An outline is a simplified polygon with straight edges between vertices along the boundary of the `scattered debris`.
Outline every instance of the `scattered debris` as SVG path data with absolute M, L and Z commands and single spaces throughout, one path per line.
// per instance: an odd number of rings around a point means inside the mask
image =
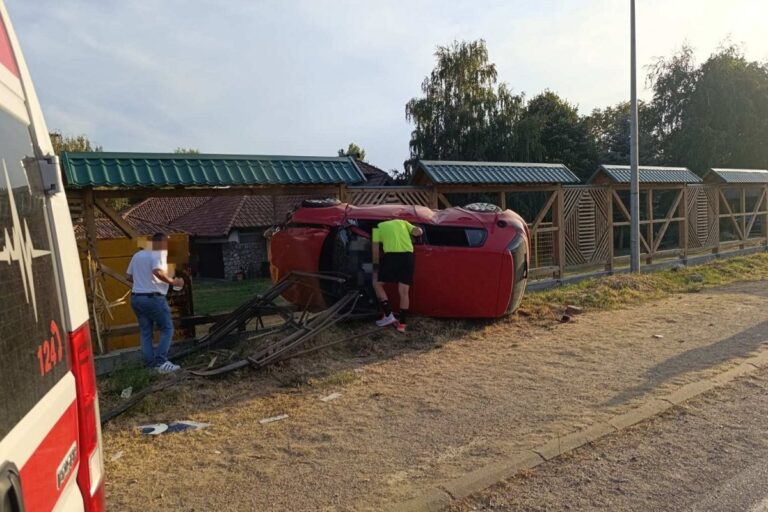
M 168 425 L 164 423 L 155 424 L 143 425 L 138 427 L 142 434 L 149 435 L 159 435 L 168 430 Z
M 327 402 L 335 400 L 341 397 L 343 395 L 339 392 L 335 392 L 319 399 L 323 402 Z
M 532 314 L 528 311 L 523 309 L 519 309 L 516 311 L 517 315 L 524 317 L 530 317 L 531 315 Z
M 166 433 L 176 433 L 191 430 L 198 430 L 206 428 L 211 425 L 209 424 L 192 421 L 186 420 L 188 421 L 177 421 L 169 424 L 161 423 L 145 425 L 140 426 L 141 433 L 147 435 L 158 435 Z
M 560 323 L 566 323 L 571 321 L 572 319 L 572 317 L 568 315 L 564 314 L 560 319 Z
M 656 339 L 662 339 L 663 337 L 663 335 L 659 334 L 654 334 L 652 337 Z
M 221 454 L 222 452 L 218 450 L 214 450 L 213 453 L 216 454 Z
M 124 455 L 124 451 L 120 450 L 113 455 L 110 460 L 113 462 L 118 460 Z
M 279 415 L 262 419 L 258 422 L 261 424 L 266 424 L 286 419 L 289 417 L 288 414 L 282 414 L 280 415 Z
M 693 274 L 689 276 L 689 281 L 696 283 L 702 283 L 704 280 L 704 276 L 701 274 L 696 273 L 698 274 Z
M 579 315 L 583 313 L 583 308 L 573 305 L 568 305 L 565 311 L 565 315 L 570 316 L 574 316 Z
M 214 356 L 209 363 L 207 367 L 209 369 L 213 367 L 218 358 L 218 356 Z
M 126 387 L 128 388 L 123 389 L 120 395 L 121 399 L 128 399 L 132 396 L 133 390 L 132 386 Z

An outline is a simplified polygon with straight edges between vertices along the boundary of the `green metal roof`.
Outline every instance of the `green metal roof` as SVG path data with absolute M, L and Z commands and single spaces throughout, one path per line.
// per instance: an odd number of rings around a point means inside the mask
M 639 166 L 639 181 L 642 183 L 668 183 L 672 184 L 687 183 L 701 183 L 702 179 L 687 168 L 683 167 L 653 166 Z M 600 174 L 604 174 L 612 181 L 616 183 L 625 184 L 630 183 L 631 179 L 631 170 L 629 165 L 601 165 L 587 182 L 593 182 Z
M 497 162 L 430 161 L 423 160 L 418 162 L 417 170 L 421 169 L 434 183 L 445 184 L 535 184 L 566 183 L 579 183 L 579 179 L 564 165 L 559 164 Z
M 87 153 L 62 153 L 61 162 L 69 188 L 151 188 L 174 187 L 216 187 L 270 185 L 311 185 L 356 184 L 364 182 L 365 178 L 351 157 L 327 157 L 272 156 L 141 153 L 122 153 L 91 152 Z
M 704 177 L 704 181 L 712 183 L 761 184 L 768 183 L 768 170 L 758 169 L 734 169 L 712 168 Z

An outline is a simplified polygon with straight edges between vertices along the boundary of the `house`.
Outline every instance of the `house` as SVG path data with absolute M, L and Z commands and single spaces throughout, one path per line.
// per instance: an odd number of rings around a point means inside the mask
M 355 162 L 357 166 L 362 172 L 366 178 L 365 186 L 391 186 L 395 184 L 394 179 L 388 173 L 381 169 L 366 162 L 357 159 Z
M 274 197 L 261 195 L 226 196 L 148 198 L 123 212 L 123 217 L 130 222 L 161 222 L 190 236 L 190 263 L 193 276 L 230 279 L 267 275 L 268 268 L 267 245 L 263 234 L 265 229 L 275 223 Z

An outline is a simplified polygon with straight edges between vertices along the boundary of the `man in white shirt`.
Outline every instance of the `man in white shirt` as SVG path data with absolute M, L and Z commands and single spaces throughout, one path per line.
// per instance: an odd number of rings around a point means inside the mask
M 168 238 L 165 234 L 157 233 L 152 236 L 151 249 L 142 250 L 133 255 L 127 270 L 127 277 L 132 283 L 131 306 L 137 317 L 140 330 L 140 344 L 144 362 L 147 367 L 154 368 L 160 373 L 171 373 L 179 370 L 180 366 L 170 362 L 167 358 L 174 330 L 170 309 L 166 297 L 169 285 L 179 288 L 185 284 L 182 278 L 170 278 L 167 273 L 167 260 Z M 153 334 L 155 325 L 159 328 L 160 336 L 158 347 L 153 348 Z

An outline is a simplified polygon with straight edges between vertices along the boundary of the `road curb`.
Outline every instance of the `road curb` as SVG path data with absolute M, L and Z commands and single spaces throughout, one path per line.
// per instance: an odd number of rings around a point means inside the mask
M 438 512 L 444 510 L 454 502 L 462 499 L 512 477 L 523 470 L 530 469 L 613 433 L 617 432 L 652 418 L 689 400 L 768 366 L 768 349 L 757 355 L 743 360 L 737 365 L 714 376 L 684 385 L 667 396 L 651 399 L 629 412 L 615 416 L 604 422 L 598 422 L 587 428 L 558 437 L 544 444 L 516 453 L 511 456 L 487 465 L 432 489 L 415 498 L 388 508 L 392 512 Z

